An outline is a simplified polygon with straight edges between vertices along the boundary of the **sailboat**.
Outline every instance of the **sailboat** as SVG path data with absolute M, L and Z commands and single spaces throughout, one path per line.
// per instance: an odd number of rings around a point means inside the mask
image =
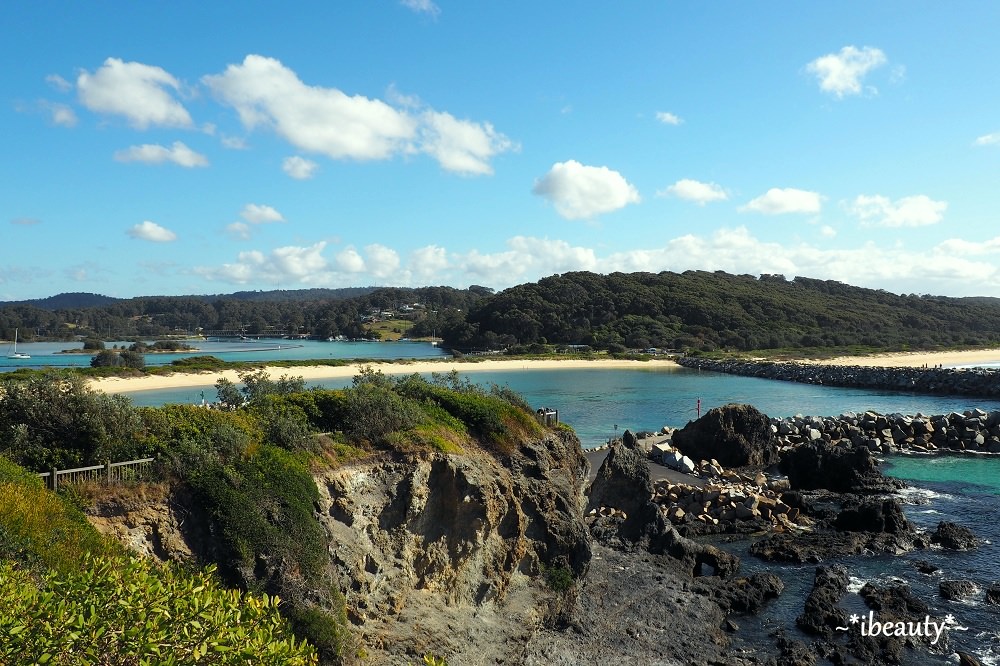
M 30 355 L 17 351 L 17 347 L 18 329 L 15 329 L 15 334 L 12 349 L 9 354 L 8 352 L 7 358 L 14 359 L 31 359 Z

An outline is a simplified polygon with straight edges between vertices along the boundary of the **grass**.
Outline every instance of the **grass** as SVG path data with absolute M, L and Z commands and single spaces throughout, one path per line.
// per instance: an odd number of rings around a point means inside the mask
M 382 341 L 396 341 L 403 337 L 408 337 L 407 333 L 414 323 L 412 321 L 404 319 L 394 319 L 392 320 L 384 320 L 367 324 L 364 326 L 365 332 L 370 332 L 377 331 Z

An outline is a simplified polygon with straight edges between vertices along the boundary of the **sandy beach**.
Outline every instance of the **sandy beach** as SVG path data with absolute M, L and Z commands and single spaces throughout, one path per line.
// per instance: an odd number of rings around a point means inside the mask
M 987 363 L 1000 363 L 1000 349 L 979 349 L 977 350 L 933 352 L 905 352 L 881 354 L 868 356 L 847 356 L 815 361 L 809 360 L 804 360 L 801 362 L 843 366 L 852 365 L 870 367 L 932 367 L 939 365 L 946 367 L 972 365 Z
M 680 367 L 672 361 L 664 360 L 642 361 L 609 359 L 591 360 L 566 359 L 524 360 L 490 359 L 477 362 L 457 362 L 452 360 L 432 361 L 417 361 L 405 363 L 369 363 L 365 364 L 387 375 L 440 372 L 446 373 L 456 370 L 462 374 L 495 371 L 592 369 L 647 369 L 670 370 Z M 221 377 L 237 382 L 238 378 L 235 369 L 219 372 L 179 373 L 126 378 L 113 377 L 90 380 L 90 387 L 108 393 L 122 393 L 151 390 L 172 389 L 212 385 Z M 275 379 L 283 375 L 302 378 L 308 381 L 315 380 L 351 378 L 359 373 L 362 363 L 340 366 L 330 366 L 266 367 L 269 376 Z

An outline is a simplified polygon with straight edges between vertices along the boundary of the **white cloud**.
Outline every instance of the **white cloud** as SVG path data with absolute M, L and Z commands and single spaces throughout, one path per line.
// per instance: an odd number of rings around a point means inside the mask
M 447 252 L 444 248 L 434 245 L 430 245 L 415 250 L 411 253 L 408 265 L 408 271 L 419 282 L 427 284 L 449 267 Z
M 241 137 L 231 136 L 221 136 L 221 142 L 224 147 L 233 150 L 244 150 L 248 148 L 248 145 L 245 139 Z
M 51 122 L 56 125 L 66 127 L 75 127 L 78 121 L 76 114 L 72 108 L 65 104 L 44 102 L 43 107 L 49 112 Z
M 285 159 L 282 164 L 282 169 L 286 174 L 295 179 L 303 180 L 312 178 L 319 165 L 315 162 L 298 156 L 292 156 Z
M 381 279 L 387 278 L 396 274 L 400 265 L 400 259 L 398 253 L 392 249 L 380 244 L 372 244 L 365 247 L 367 258 L 365 263 L 368 272 L 371 276 Z
M 691 179 L 682 179 L 669 186 L 663 191 L 657 192 L 657 196 L 671 196 L 693 202 L 702 205 L 715 201 L 728 200 L 728 195 L 722 187 L 715 183 L 706 183 Z
M 662 123 L 675 126 L 683 123 L 682 119 L 673 113 L 660 111 L 656 113 L 656 119 Z
M 605 167 L 586 166 L 574 160 L 555 164 L 545 176 L 535 182 L 532 192 L 550 201 L 561 216 L 567 219 L 583 219 L 620 209 L 631 203 L 637 203 L 641 200 L 638 191 L 618 172 Z
M 821 211 L 823 196 L 815 192 L 791 188 L 771 188 L 764 194 L 752 200 L 745 205 L 739 208 L 739 212 L 756 212 L 769 215 L 797 213 L 817 213 Z
M 974 145 L 984 146 L 989 145 L 996 145 L 1000 144 L 1000 132 L 996 132 L 978 137 L 974 142 Z
M 227 234 L 231 236 L 232 238 L 240 240 L 249 240 L 251 236 L 251 230 L 248 224 L 238 221 L 227 225 L 226 230 Z
M 240 214 L 243 219 L 253 224 L 262 224 L 280 222 L 285 222 L 284 218 L 281 213 L 271 206 L 255 204 L 251 203 L 246 205 Z
M 132 146 L 125 150 L 117 151 L 114 155 L 114 160 L 122 162 L 141 162 L 149 164 L 158 164 L 169 162 L 188 168 L 208 166 L 209 162 L 206 156 L 194 151 L 182 142 L 176 141 L 169 148 L 156 144 L 147 144 Z
M 20 218 L 15 218 L 9 221 L 11 224 L 21 226 L 32 226 L 40 224 L 42 221 L 36 218 L 22 217 L 18 217 Z
M 177 235 L 173 232 L 151 221 L 145 221 L 132 227 L 126 232 L 128 236 L 137 239 L 155 242 L 170 242 L 177 239 Z
M 940 222 L 948 205 L 946 201 L 935 201 L 924 195 L 918 195 L 901 198 L 894 202 L 886 197 L 878 195 L 859 195 L 853 202 L 847 205 L 847 210 L 858 218 L 862 223 L 888 227 L 914 227 L 931 225 Z
M 508 249 L 500 252 L 484 254 L 474 250 L 457 257 L 457 266 L 471 279 L 493 285 L 508 286 L 555 273 L 578 270 L 600 270 L 598 259 L 592 249 L 571 245 L 565 241 L 545 238 L 517 236 L 506 241 Z
M 411 10 L 418 13 L 424 13 L 436 18 L 440 13 L 440 8 L 431 0 L 401 0 L 401 4 Z
M 116 58 L 108 58 L 101 67 L 92 74 L 82 71 L 77 78 L 77 89 L 81 103 L 90 110 L 100 113 L 122 115 L 137 129 L 145 129 L 151 126 L 191 127 L 193 123 L 188 111 L 174 97 L 169 91 L 179 92 L 181 88 L 180 82 L 162 68 L 134 62 L 125 62 Z
M 310 246 L 288 246 L 276 248 L 266 255 L 256 250 L 239 253 L 237 261 L 218 268 L 200 267 L 193 269 L 195 273 L 210 279 L 241 284 L 258 283 L 275 285 L 294 284 L 325 284 L 330 280 L 329 266 L 322 253 L 326 243 L 322 241 Z
M 837 234 L 836 229 L 828 225 L 825 225 L 820 228 L 820 235 L 824 238 L 834 238 Z
M 72 84 L 60 75 L 54 74 L 45 76 L 45 80 L 53 89 L 64 93 L 72 90 Z
M 853 46 L 845 46 L 837 53 L 827 54 L 807 64 L 806 70 L 817 77 L 821 90 L 830 93 L 839 98 L 849 95 L 861 94 L 863 79 L 870 71 L 886 63 L 888 59 L 880 49 L 866 46 L 860 49 Z M 878 92 L 873 86 L 868 88 L 873 92 Z
M 516 145 L 489 124 L 457 119 L 450 114 L 429 109 L 417 113 L 409 107 L 420 102 L 416 97 L 405 97 L 405 104 L 391 86 L 388 95 L 406 108 L 398 109 L 383 101 L 359 95 L 350 96 L 338 89 L 305 85 L 295 73 L 277 60 L 257 55 L 248 55 L 241 64 L 228 66 L 222 74 L 203 77 L 203 81 L 222 102 L 235 108 L 246 128 L 269 127 L 298 149 L 337 159 L 379 160 L 421 152 L 431 155 L 447 170 L 468 174 L 492 174 L 489 160 L 497 154 L 515 149 Z
M 365 262 L 363 258 L 353 246 L 349 246 L 335 255 L 335 262 L 336 268 L 340 271 L 348 273 L 361 273 L 365 271 Z
M 242 64 L 228 66 L 223 74 L 203 77 L 204 83 L 225 103 L 236 109 L 244 125 L 250 129 L 263 125 L 274 129 L 279 135 L 301 149 L 326 155 L 336 159 L 385 159 L 403 150 L 416 133 L 416 121 L 405 113 L 398 111 L 384 102 L 358 95 L 349 96 L 337 89 L 308 86 L 278 60 L 257 55 L 247 55 Z
M 428 111 L 421 114 L 422 123 L 420 137 L 422 151 L 431 155 L 447 170 L 469 175 L 488 175 L 494 173 L 489 161 L 495 155 L 512 150 L 516 146 L 504 135 L 495 131 L 490 123 L 477 123 L 466 120 L 459 120 L 445 112 Z

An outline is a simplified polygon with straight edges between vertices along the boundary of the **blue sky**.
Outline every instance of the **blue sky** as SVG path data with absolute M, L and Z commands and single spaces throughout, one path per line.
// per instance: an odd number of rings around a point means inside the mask
M 0 111 L 0 300 L 35 298 L 71 290 L 120 296 L 378 285 L 485 285 L 498 289 L 563 271 L 682 271 L 692 269 L 810 276 L 903 293 L 1000 296 L 1000 92 L 996 71 L 1000 6 L 994 3 L 692 2 L 475 2 L 370 0 L 354 2 L 293 3 L 13 2 L 0 6 L 0 54 L 4 63 Z

